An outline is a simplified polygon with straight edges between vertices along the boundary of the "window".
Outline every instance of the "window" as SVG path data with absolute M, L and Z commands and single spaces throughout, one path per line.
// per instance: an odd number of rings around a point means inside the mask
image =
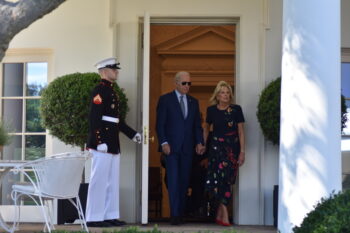
M 345 98 L 347 109 L 347 116 L 348 120 L 346 126 L 343 131 L 343 134 L 346 135 L 350 135 L 350 58 L 349 61 L 346 61 L 342 62 L 341 67 L 341 92 L 342 94 Z
M 341 75 L 341 94 L 345 97 L 347 108 L 347 116 L 348 120 L 346 126 L 343 131 L 342 144 L 342 176 L 343 178 L 342 183 L 343 189 L 350 189 L 350 48 L 343 48 L 342 51 Z
M 47 83 L 48 66 L 47 62 L 27 62 L 23 63 L 3 63 L 2 88 L 1 104 L 2 106 L 2 120 L 14 131 L 12 143 L 4 148 L 2 160 L 31 160 L 46 156 L 45 155 L 45 137 L 46 133 L 44 128 L 40 125 L 40 115 L 39 111 L 40 101 L 40 95 L 43 88 Z
M 48 54 L 35 51 L 32 56 L 27 50 L 19 50 L 14 53 L 7 53 L 0 67 L 0 107 L 1 119 L 7 124 L 11 131 L 12 137 L 11 143 L 2 149 L 0 160 L 34 160 L 45 156 L 46 146 L 46 130 L 41 126 L 41 122 L 39 109 L 40 105 L 41 93 L 43 89 L 48 83 L 49 65 Z M 7 205 L 13 203 L 9 194 L 11 186 L 14 182 L 21 180 L 24 181 L 24 177 L 8 177 L 3 185 L 1 195 L 1 205 Z

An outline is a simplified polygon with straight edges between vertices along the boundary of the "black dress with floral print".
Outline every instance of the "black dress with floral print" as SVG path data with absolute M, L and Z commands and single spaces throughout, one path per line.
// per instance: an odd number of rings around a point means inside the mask
M 219 110 L 216 105 L 207 107 L 207 117 L 206 122 L 214 127 L 211 136 L 211 138 L 207 140 L 211 142 L 208 146 L 208 170 L 206 184 L 207 191 L 220 203 L 227 205 L 232 195 L 232 186 L 235 182 L 238 170 L 238 166 L 237 162 L 240 151 L 240 147 L 238 131 L 238 123 L 244 122 L 244 118 L 241 107 L 238 105 L 231 105 L 225 110 Z

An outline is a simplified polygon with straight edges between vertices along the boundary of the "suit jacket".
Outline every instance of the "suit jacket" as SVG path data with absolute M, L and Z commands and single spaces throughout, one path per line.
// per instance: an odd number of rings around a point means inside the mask
M 96 150 L 98 145 L 101 144 L 106 143 L 108 147 L 108 153 L 116 154 L 120 153 L 119 131 L 121 131 L 130 138 L 134 138 L 136 131 L 131 128 L 127 125 L 123 119 L 120 119 L 119 117 L 119 102 L 117 93 L 113 90 L 114 84 L 106 80 L 102 79 L 100 83 L 96 86 L 92 92 L 91 100 L 90 105 L 89 120 L 89 133 L 87 145 L 87 148 Z M 103 120 L 102 121 L 102 116 L 106 116 L 115 118 L 119 119 L 119 123 L 115 123 Z
M 200 115 L 198 100 L 191 96 L 187 94 L 187 99 L 188 113 L 186 119 L 183 116 L 178 98 L 175 92 L 175 90 L 160 97 L 157 107 L 157 112 L 156 127 L 158 138 L 159 144 L 159 149 L 161 152 L 161 144 L 167 141 L 170 146 L 171 153 L 176 153 L 181 151 L 185 152 L 192 153 L 196 144 L 203 143 L 203 131 L 202 131 Z

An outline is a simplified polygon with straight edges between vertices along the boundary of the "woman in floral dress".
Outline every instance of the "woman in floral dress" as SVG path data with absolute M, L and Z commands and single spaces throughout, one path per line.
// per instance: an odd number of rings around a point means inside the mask
M 217 205 L 216 223 L 220 225 L 227 226 L 231 225 L 229 221 L 227 207 L 232 196 L 232 187 L 235 181 L 238 171 L 238 167 L 244 163 L 245 157 L 244 118 L 241 107 L 239 105 L 233 104 L 233 97 L 232 90 L 229 84 L 221 80 L 217 85 L 215 90 L 210 100 L 212 105 L 207 108 L 207 112 L 206 123 L 204 129 L 204 138 L 208 140 L 208 134 L 210 130 L 212 130 L 212 134 L 208 148 L 208 171 L 206 183 L 206 188 L 210 195 L 215 198 Z

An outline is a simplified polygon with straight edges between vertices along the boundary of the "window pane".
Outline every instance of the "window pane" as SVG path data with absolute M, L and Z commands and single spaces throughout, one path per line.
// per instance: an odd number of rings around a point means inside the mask
M 42 62 L 44 63 L 27 63 L 27 86 L 26 95 L 29 96 L 40 96 L 42 90 L 47 83 L 47 72 L 48 74 L 47 67 L 47 63 Z
M 10 96 L 23 96 L 23 66 L 24 68 L 23 63 L 7 63 L 3 64 L 3 96 L 7 97 Z
M 342 63 L 341 68 L 341 85 L 342 93 L 346 98 L 350 98 L 350 63 Z
M 17 132 L 22 132 L 22 124 L 23 104 L 23 100 L 3 100 L 3 117 L 4 121 L 8 124 L 12 131 Z
M 34 160 L 45 156 L 45 135 L 34 135 L 32 136 L 26 136 L 25 146 L 26 146 L 25 151 L 25 160 Z
M 26 132 L 44 132 L 45 130 L 41 125 L 40 120 L 41 122 L 39 108 L 40 104 L 40 100 L 38 99 L 33 99 L 31 100 L 26 100 Z
M 21 152 L 22 146 L 22 136 L 18 135 L 16 135 L 12 137 L 11 142 L 10 144 L 4 147 L 3 152 L 2 159 L 5 160 L 22 160 Z

